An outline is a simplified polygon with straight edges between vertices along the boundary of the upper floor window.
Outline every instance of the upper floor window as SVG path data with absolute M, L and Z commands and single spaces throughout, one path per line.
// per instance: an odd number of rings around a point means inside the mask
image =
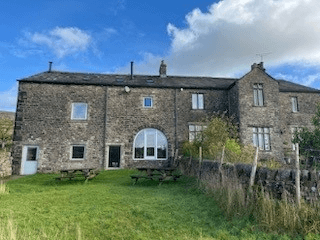
M 146 108 L 152 108 L 153 106 L 153 101 L 152 97 L 144 97 L 143 102 L 143 106 Z
M 198 94 L 192 94 L 192 109 L 204 109 L 204 98 L 203 94 L 196 93 Z
M 262 150 L 270 150 L 270 132 L 269 128 L 263 128 L 253 127 L 253 145 L 257 147 L 257 146 Z
M 87 118 L 87 107 L 88 107 L 87 103 L 72 103 L 71 119 L 76 120 L 86 120 Z
M 298 101 L 297 97 L 291 97 L 292 107 L 292 112 L 298 112 Z
M 261 84 L 255 84 L 253 85 L 254 101 L 254 106 L 262 106 L 264 105 L 263 92 L 263 85 Z

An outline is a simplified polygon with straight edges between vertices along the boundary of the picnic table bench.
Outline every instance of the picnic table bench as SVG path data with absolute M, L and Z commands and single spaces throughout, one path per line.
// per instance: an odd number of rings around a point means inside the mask
M 87 180 L 91 179 L 98 175 L 100 172 L 100 171 L 94 168 L 78 168 L 74 169 L 66 169 L 60 170 L 61 176 L 57 177 L 56 176 L 56 180 L 69 179 L 69 180 L 73 179 L 77 177 L 83 177 Z
M 181 174 L 174 171 L 178 170 L 175 168 L 168 168 L 159 167 L 155 168 L 136 168 L 142 173 L 140 174 L 131 175 L 131 178 L 135 180 L 134 184 L 141 178 L 153 180 L 159 180 L 160 184 L 165 180 L 169 180 L 171 179 L 175 181 L 181 176 Z

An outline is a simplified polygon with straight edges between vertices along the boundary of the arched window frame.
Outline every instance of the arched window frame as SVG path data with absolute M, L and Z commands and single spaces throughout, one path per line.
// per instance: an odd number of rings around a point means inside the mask
M 133 159 L 136 160 L 167 160 L 168 158 L 168 141 L 164 133 L 156 129 L 152 128 L 147 128 L 140 130 L 135 136 L 133 144 Z M 147 156 L 147 135 L 148 131 L 155 131 L 155 137 L 154 152 L 154 156 Z M 143 142 L 144 140 L 143 149 L 143 158 L 139 158 L 135 157 L 136 147 L 136 142 L 137 138 L 142 132 L 143 134 Z M 158 155 L 158 151 L 157 147 L 158 145 L 158 141 L 159 135 L 162 135 L 164 138 L 166 142 L 165 149 L 166 147 L 165 154 L 165 158 L 159 158 Z

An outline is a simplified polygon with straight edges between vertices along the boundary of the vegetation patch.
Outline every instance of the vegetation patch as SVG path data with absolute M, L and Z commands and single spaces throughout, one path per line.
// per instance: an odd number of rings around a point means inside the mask
M 197 181 L 193 178 L 183 176 L 176 182 L 168 181 L 160 185 L 157 181 L 143 180 L 134 185 L 129 175 L 137 173 L 133 170 L 118 170 L 114 171 L 103 171 L 97 177 L 86 183 L 81 179 L 69 180 L 57 182 L 54 174 L 37 174 L 6 182 L 10 194 L 0 194 L 0 239 L 262 239 L 290 239 L 286 236 L 259 232 L 254 224 L 250 219 L 240 217 L 229 222 L 213 198 L 205 195 L 197 187 Z

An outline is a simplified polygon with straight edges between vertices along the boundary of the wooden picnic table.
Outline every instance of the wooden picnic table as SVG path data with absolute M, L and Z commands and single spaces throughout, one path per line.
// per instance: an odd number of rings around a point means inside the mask
M 173 179 L 175 182 L 181 175 L 182 174 L 175 172 L 177 169 L 173 167 L 143 167 L 141 168 L 137 168 L 141 173 L 142 174 L 131 175 L 131 178 L 136 180 L 135 181 L 134 183 L 135 183 L 141 178 L 143 178 L 153 180 L 159 180 L 161 185 L 162 181 L 167 180 Z
M 87 180 L 91 179 L 98 175 L 100 171 L 94 168 L 75 168 L 73 169 L 64 169 L 60 170 L 61 176 L 56 178 L 56 180 L 69 179 L 69 180 L 73 179 L 77 177 L 83 177 Z

